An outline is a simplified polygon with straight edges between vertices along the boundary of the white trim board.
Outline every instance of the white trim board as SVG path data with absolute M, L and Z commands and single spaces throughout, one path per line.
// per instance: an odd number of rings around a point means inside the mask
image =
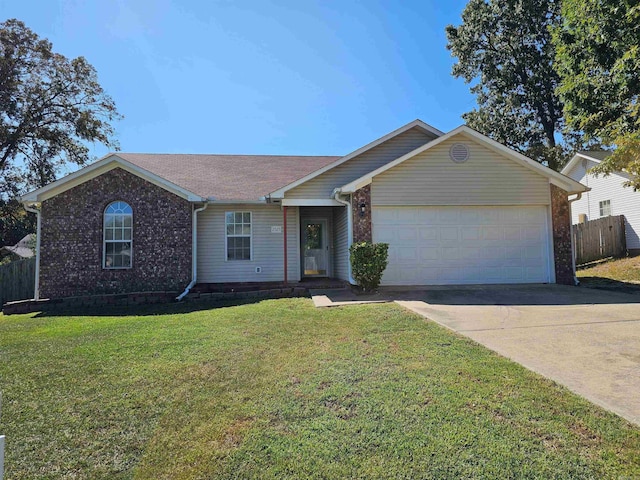
M 392 168 L 421 153 L 422 153 L 459 134 L 466 135 L 482 143 L 489 148 L 511 159 L 517 163 L 537 173 L 549 178 L 550 182 L 566 190 L 568 194 L 572 194 L 584 192 L 589 190 L 589 188 L 576 181 L 545 166 L 485 136 L 465 125 L 463 125 L 432 141 L 365 175 L 345 185 L 339 189 L 341 193 L 353 193 L 359 189 L 371 183 L 374 177 Z
M 207 200 L 157 175 L 139 167 L 123 159 L 116 154 L 109 154 L 96 162 L 41 188 L 28 193 L 21 197 L 22 203 L 37 203 L 48 199 L 83 183 L 116 168 L 120 168 L 164 189 L 190 201 L 205 201 Z
M 305 176 L 269 194 L 271 198 L 284 198 L 286 192 L 346 162 L 351 159 L 364 153 L 394 137 L 395 137 L 415 127 L 420 128 L 427 132 L 439 137 L 445 133 L 433 127 L 418 119 L 409 123 L 358 149 L 328 165 Z
M 287 199 L 285 198 L 279 203 L 283 206 L 336 206 L 341 207 L 344 205 L 339 202 L 333 199 Z

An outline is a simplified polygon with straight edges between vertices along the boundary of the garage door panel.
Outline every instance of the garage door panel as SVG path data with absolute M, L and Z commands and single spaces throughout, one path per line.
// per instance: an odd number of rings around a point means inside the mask
M 376 235 L 379 242 L 392 243 L 396 240 L 395 235 L 395 230 L 393 227 L 389 227 L 384 225 L 380 225 L 380 226 L 376 228 Z
M 396 258 L 400 261 L 408 261 L 412 262 L 418 260 L 417 253 L 418 247 L 398 247 L 396 250 L 397 254 Z
M 397 229 L 397 238 L 400 242 L 404 242 L 409 241 L 413 244 L 418 237 L 417 230 L 415 226 L 402 226 Z
M 493 240 L 491 241 L 500 240 L 503 238 L 503 232 L 502 228 L 490 227 L 482 227 L 482 239 L 485 240 Z
M 469 241 L 473 241 L 475 242 L 480 240 L 481 236 L 480 227 L 476 226 L 460 226 L 460 237 L 463 242 Z
M 513 240 L 517 241 L 521 240 L 521 228 L 518 226 L 506 226 L 508 227 L 504 227 L 504 237 L 506 240 L 513 241 Z
M 431 260 L 438 260 L 440 255 L 440 249 L 437 247 L 421 247 L 420 250 L 420 260 L 424 261 Z
M 452 227 L 448 226 L 440 227 L 440 240 L 443 242 L 458 242 L 458 233 L 459 227 L 456 226 Z
M 389 243 L 389 265 L 383 277 L 383 284 L 392 285 L 482 283 L 529 283 L 549 281 L 546 206 L 520 207 L 374 207 L 373 212 L 373 229 L 374 241 Z
M 538 245 L 532 246 L 526 246 L 524 249 L 525 258 L 527 259 L 534 260 L 543 261 L 544 257 L 544 249 Z
M 422 241 L 437 241 L 438 237 L 438 227 L 427 227 L 420 225 L 416 228 L 418 228 L 419 232 L 419 236 Z

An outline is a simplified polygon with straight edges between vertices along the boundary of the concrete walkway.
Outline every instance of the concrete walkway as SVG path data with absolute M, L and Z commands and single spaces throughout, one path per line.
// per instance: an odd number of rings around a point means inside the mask
M 510 359 L 567 387 L 576 393 L 640 426 L 640 296 L 585 288 L 554 285 L 532 285 L 528 286 L 509 286 L 431 287 L 422 290 L 413 288 L 383 289 L 375 296 L 356 296 L 348 290 L 316 292 L 313 299 L 323 306 L 344 305 L 352 303 L 394 301 L 408 309 L 470 338 Z

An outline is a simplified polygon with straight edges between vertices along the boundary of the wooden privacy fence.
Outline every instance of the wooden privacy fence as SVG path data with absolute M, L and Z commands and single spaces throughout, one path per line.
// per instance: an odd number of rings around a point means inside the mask
M 578 224 L 573 226 L 573 232 L 576 260 L 576 265 L 580 265 L 605 258 L 614 257 L 620 257 L 626 254 L 625 220 L 623 215 L 617 216 L 610 216 Z
M 29 299 L 34 298 L 35 266 L 35 257 L 29 259 L 19 260 L 0 266 L 0 306 L 7 302 L 11 301 Z

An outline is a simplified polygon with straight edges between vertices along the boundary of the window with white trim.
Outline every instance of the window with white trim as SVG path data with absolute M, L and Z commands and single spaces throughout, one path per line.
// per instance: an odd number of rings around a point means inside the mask
M 603 200 L 605 201 L 600 201 L 599 204 L 600 216 L 603 217 L 607 216 L 611 216 L 612 212 L 611 207 L 611 200 Z
M 226 260 L 230 261 L 235 260 L 251 260 L 252 242 L 252 216 L 251 212 L 226 212 L 225 216 L 226 246 Z
M 132 230 L 132 220 L 133 214 L 131 206 L 125 202 L 121 201 L 116 201 L 109 204 L 104 211 L 103 242 L 103 268 L 108 269 L 120 269 L 131 268 L 132 264 L 132 245 L 133 241 Z

